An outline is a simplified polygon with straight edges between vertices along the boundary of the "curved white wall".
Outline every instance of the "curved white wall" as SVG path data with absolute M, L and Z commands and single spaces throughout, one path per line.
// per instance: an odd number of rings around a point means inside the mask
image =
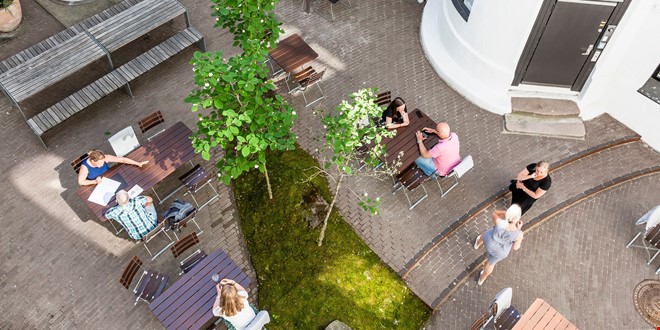
M 511 84 L 518 61 L 543 0 L 509 0 L 503 1 L 475 0 L 468 22 L 460 16 L 450 0 L 428 0 L 423 13 L 420 34 L 422 46 L 427 57 L 438 74 L 453 88 L 477 105 L 490 111 L 502 114 L 510 112 L 510 98 L 507 94 Z

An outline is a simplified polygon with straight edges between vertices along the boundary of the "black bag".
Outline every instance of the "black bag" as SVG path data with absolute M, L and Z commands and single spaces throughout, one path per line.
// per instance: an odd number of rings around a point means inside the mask
M 161 216 L 167 221 L 170 226 L 170 228 L 174 228 L 174 225 L 181 221 L 191 214 L 195 209 L 192 204 L 188 202 L 175 199 L 165 212 Z

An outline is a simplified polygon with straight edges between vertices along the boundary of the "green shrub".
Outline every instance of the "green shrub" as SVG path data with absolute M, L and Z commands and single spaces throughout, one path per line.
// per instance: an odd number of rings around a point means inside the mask
M 0 8 L 6 8 L 12 4 L 14 0 L 0 0 Z
M 318 192 L 329 202 L 330 194 L 324 176 L 317 176 L 310 180 L 310 174 L 316 172 L 311 168 L 319 165 L 310 155 L 299 149 L 291 151 L 268 152 L 268 162 L 274 197 L 271 201 L 264 188 L 264 176 L 257 171 L 252 171 L 234 181 L 233 190 L 237 202 L 241 224 L 258 277 L 259 289 L 259 307 L 270 311 L 273 320 L 268 329 L 321 329 L 336 318 L 356 329 L 419 329 L 430 315 L 430 310 L 405 285 L 396 274 L 383 263 L 355 233 L 335 210 L 330 218 L 326 242 L 321 248 L 316 245 L 318 230 L 307 229 L 308 206 L 303 202 Z

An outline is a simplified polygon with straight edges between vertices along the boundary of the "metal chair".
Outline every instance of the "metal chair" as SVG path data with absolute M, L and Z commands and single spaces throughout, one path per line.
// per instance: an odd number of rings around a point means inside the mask
M 172 245 L 175 243 L 171 238 L 166 232 L 165 227 L 166 221 L 161 221 L 156 227 L 144 236 L 140 240 L 147 251 L 152 257 L 151 260 L 155 260 L 155 259 Z M 152 253 L 146 244 L 148 243 L 161 232 L 164 233 L 170 242 L 164 247 L 154 255 Z
M 75 173 L 79 173 L 80 169 L 81 165 L 82 167 L 82 162 L 88 158 L 88 154 L 86 153 L 85 153 L 71 162 L 70 164 Z
M 140 144 L 132 127 L 133 126 L 128 126 L 111 137 L 108 140 L 117 157 L 122 157 L 126 155 L 140 146 Z
M 166 275 L 153 271 L 149 271 L 144 268 L 141 260 L 136 256 L 134 256 L 124 270 L 119 282 L 127 289 L 129 288 L 139 270 L 143 270 L 143 271 L 138 281 L 133 290 L 132 290 L 136 297 L 135 306 L 140 299 L 149 302 L 158 297 L 163 291 L 167 282 L 168 278 Z
M 442 177 L 436 177 L 435 179 L 441 192 L 441 197 L 443 197 L 450 191 L 457 186 L 459 182 L 459 178 L 463 176 L 468 171 L 473 168 L 474 164 L 472 156 L 468 154 L 468 156 L 462 159 L 460 163 L 453 168 L 446 176 Z M 453 178 L 454 180 L 453 184 L 444 192 L 441 183 L 441 181 L 448 178 Z
M 139 121 L 138 122 L 138 126 L 142 134 L 143 134 L 157 126 L 164 123 L 165 121 L 161 111 L 157 111 L 150 114 Z M 162 129 L 154 134 L 147 138 L 147 141 L 149 141 L 156 136 L 165 130 L 164 126 Z
M 391 102 L 391 91 L 387 91 L 380 93 L 376 94 L 376 98 L 375 103 L 380 107 L 387 107 Z
M 420 168 L 413 164 L 397 176 L 395 182 L 395 187 L 397 187 L 393 194 L 402 189 L 403 187 L 404 194 L 410 206 L 410 211 L 416 206 L 422 201 L 428 197 L 428 193 L 423 185 L 430 177 L 425 174 Z M 408 191 L 412 192 L 412 191 L 421 186 L 424 193 L 425 194 L 413 202 L 408 194 Z
M 178 258 L 185 252 L 200 242 L 196 232 L 194 232 L 188 235 L 187 235 L 177 242 L 171 247 L 171 251 L 174 257 L 174 258 Z M 179 262 L 181 270 L 180 275 L 187 273 L 196 265 L 208 255 L 198 248 L 197 250 Z
M 351 5 L 349 0 L 346 0 L 347 4 L 342 0 L 328 0 L 330 3 L 330 10 L 331 14 L 330 18 L 322 14 L 316 10 L 315 11 L 321 16 L 329 20 L 330 21 L 334 21 L 334 5 L 338 3 L 339 3 L 347 7 L 347 8 L 351 8 Z
M 219 194 L 215 188 L 211 183 L 214 179 L 215 176 L 208 173 L 199 164 L 195 166 L 191 170 L 180 177 L 179 178 L 183 186 L 185 186 L 188 190 L 183 196 L 190 194 L 193 199 L 194 203 L 197 205 L 197 209 L 200 210 L 214 200 L 220 198 Z M 207 185 L 211 188 L 214 194 L 207 202 L 200 206 L 195 197 L 195 193 L 199 191 L 202 188 Z
M 512 295 L 512 288 L 503 288 L 496 296 L 489 308 L 489 312 L 477 319 L 469 329 L 472 330 L 483 330 L 492 328 L 487 326 L 493 321 L 492 329 L 511 330 L 521 317 L 519 311 L 511 305 Z
M 176 233 L 177 231 L 181 234 L 181 228 L 186 227 L 189 222 L 193 222 L 199 231 L 195 233 L 197 234 L 195 235 L 200 235 L 204 232 L 203 231 L 196 221 L 195 215 L 196 216 L 197 209 L 193 209 L 193 210 L 190 214 L 180 221 L 176 223 L 170 225 L 170 228 L 178 241 L 180 239 Z
M 298 91 L 302 91 L 302 94 L 305 101 L 306 106 L 310 106 L 310 105 L 315 103 L 326 97 L 323 92 L 319 84 L 319 83 L 326 71 L 325 69 L 320 72 L 316 71 L 310 66 L 297 73 L 292 76 L 292 80 L 293 80 L 299 85 L 292 89 L 289 87 L 288 80 L 289 79 L 285 80 L 289 93 L 293 93 Z M 316 85 L 320 92 L 321 96 L 309 103 L 305 95 L 305 91 L 312 85 Z
M 660 254 L 660 205 L 653 208 L 649 211 L 636 222 L 636 225 L 640 225 L 644 224 L 645 226 L 644 230 L 638 232 L 634 238 L 627 244 L 626 248 L 632 247 L 645 249 L 647 253 L 648 259 L 647 266 Z M 643 237 L 641 240 L 641 245 L 637 244 L 633 244 L 639 237 Z M 656 274 L 660 272 L 660 267 L 656 272 Z M 655 252 L 652 257 L 651 252 Z

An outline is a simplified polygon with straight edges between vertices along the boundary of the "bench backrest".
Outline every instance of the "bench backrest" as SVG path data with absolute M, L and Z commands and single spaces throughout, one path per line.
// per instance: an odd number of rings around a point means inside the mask
M 378 106 L 382 107 L 384 106 L 388 106 L 391 101 L 391 91 L 387 91 L 380 93 L 376 94 L 376 98 L 375 102 Z
M 136 256 L 134 256 L 124 270 L 122 274 L 120 279 L 120 283 L 127 289 L 128 289 L 135 276 L 140 269 L 142 269 L 143 264 L 141 260 Z

